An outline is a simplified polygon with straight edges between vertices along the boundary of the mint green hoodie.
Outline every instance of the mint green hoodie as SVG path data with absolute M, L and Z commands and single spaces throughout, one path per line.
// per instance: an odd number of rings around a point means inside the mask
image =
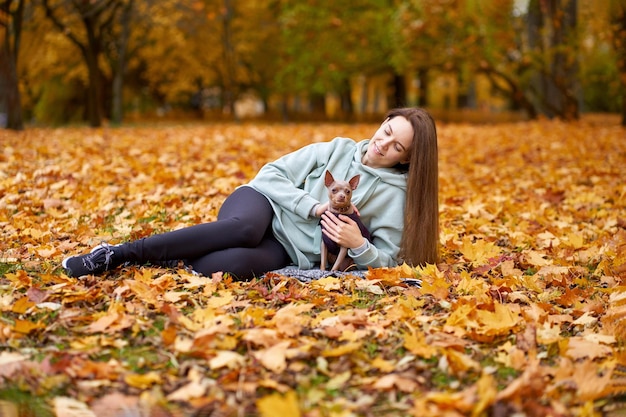
M 266 196 L 272 205 L 275 215 L 272 224 L 274 235 L 282 243 L 295 265 L 302 269 L 310 269 L 320 262 L 321 229 L 318 218 L 310 213 L 317 204 L 328 201 L 327 192 L 324 182 L 325 170 L 330 170 L 334 177 L 348 179 L 358 174 L 362 175 L 359 184 L 353 195 L 352 201 L 360 212 L 362 221 L 372 234 L 372 242 L 367 250 L 357 256 L 349 250 L 349 254 L 360 269 L 395 266 L 399 263 L 398 254 L 403 228 L 403 216 L 406 193 L 406 175 L 394 168 L 371 168 L 362 164 L 361 159 L 367 148 L 369 140 L 359 142 L 346 138 L 336 138 L 330 142 L 311 144 L 265 165 L 248 185 Z

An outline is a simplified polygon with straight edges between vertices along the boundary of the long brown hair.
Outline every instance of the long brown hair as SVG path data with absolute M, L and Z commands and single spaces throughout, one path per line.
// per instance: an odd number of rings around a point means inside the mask
M 406 263 L 415 266 L 436 263 L 439 257 L 439 215 L 438 192 L 438 157 L 437 134 L 434 120 L 428 112 L 420 108 L 397 108 L 389 111 L 387 115 L 389 119 L 399 116 L 406 118 L 411 124 L 414 132 L 412 144 L 410 150 L 410 159 L 407 168 L 408 177 L 404 219 L 404 230 L 400 246 L 400 258 Z

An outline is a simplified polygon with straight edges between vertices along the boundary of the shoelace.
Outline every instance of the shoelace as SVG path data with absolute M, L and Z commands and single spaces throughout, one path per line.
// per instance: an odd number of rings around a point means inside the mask
M 102 251 L 98 251 L 86 256 L 83 260 L 83 264 L 87 270 L 93 272 L 103 264 L 107 270 L 111 262 L 111 258 L 114 253 L 110 248 L 106 246 L 102 246 L 102 250 L 105 253 L 98 253 Z M 104 260 L 101 259 L 102 254 L 104 256 Z

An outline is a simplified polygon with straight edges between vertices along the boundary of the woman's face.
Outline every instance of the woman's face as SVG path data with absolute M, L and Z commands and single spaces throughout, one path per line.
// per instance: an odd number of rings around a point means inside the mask
M 410 148 L 412 144 L 414 131 L 411 124 L 405 117 L 399 116 L 384 121 L 369 142 L 367 150 L 362 160 L 363 164 L 373 168 L 385 168 L 392 167 L 400 163 L 408 163 L 410 158 Z

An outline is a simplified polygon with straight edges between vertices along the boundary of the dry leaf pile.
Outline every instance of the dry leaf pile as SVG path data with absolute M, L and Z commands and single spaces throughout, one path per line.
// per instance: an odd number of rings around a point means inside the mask
M 418 269 L 406 267 L 370 270 L 366 279 L 329 277 L 308 284 L 274 274 L 249 282 L 233 282 L 227 275 L 195 276 L 184 270 L 134 266 L 82 280 L 66 277 L 59 265 L 65 255 L 85 251 L 103 241 L 115 243 L 214 219 L 220 204 L 233 188 L 249 180 L 264 163 L 310 142 L 328 140 L 337 135 L 366 138 L 377 128 L 373 125 L 240 125 L 164 126 L 94 130 L 78 128 L 0 133 L 0 407 L 6 414 L 76 416 L 381 416 L 591 416 L 618 412 L 626 389 L 626 134 L 620 127 L 545 121 L 493 126 L 439 125 L 442 263 Z M 404 286 L 401 277 L 421 278 L 422 288 Z

